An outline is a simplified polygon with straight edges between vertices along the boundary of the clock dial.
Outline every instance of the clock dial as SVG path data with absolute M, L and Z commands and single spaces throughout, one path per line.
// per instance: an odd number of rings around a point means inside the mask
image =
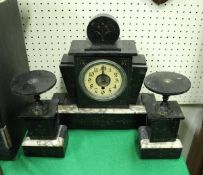
M 80 85 L 85 93 L 87 95 L 93 99 L 100 101 L 106 101 L 111 100 L 119 96 L 123 91 L 126 85 L 126 75 L 123 69 L 117 63 L 107 60 L 98 60 L 96 61 L 90 62 L 89 64 L 85 66 L 81 72 L 79 77 L 79 81 Z

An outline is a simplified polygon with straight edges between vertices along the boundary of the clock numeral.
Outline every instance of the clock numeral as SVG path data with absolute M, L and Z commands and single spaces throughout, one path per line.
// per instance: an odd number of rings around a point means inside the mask
M 102 71 L 106 71 L 107 67 L 106 69 L 106 66 L 102 66 L 101 69 Z
M 98 88 L 93 89 L 96 91 L 94 91 L 97 95 L 98 91 Z
M 117 83 L 120 81 L 118 80 L 120 79 L 116 78 L 115 81 Z
M 104 92 L 106 91 L 102 90 L 101 93 L 103 95 L 106 93 Z
M 117 87 L 116 83 L 113 88 L 116 89 Z
M 88 82 L 91 82 L 93 80 L 90 78 L 89 77 Z
M 89 75 L 89 77 L 93 77 L 94 76 L 94 72 L 90 72 Z
M 113 90 L 109 89 L 109 92 L 112 93 L 112 91 Z
M 93 88 L 93 84 L 91 84 L 90 87 L 91 90 Z
M 114 73 L 114 76 L 117 77 L 118 77 L 118 73 Z

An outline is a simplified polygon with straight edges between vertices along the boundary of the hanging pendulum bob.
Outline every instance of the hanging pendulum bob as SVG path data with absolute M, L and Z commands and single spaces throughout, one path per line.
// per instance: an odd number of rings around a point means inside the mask
M 144 158 L 179 158 L 182 150 L 182 146 L 181 141 L 177 138 L 180 120 L 184 120 L 184 116 L 179 105 L 176 101 L 168 101 L 169 96 L 182 94 L 186 92 L 190 89 L 191 85 L 190 80 L 186 77 L 180 74 L 172 72 L 156 72 L 146 77 L 144 83 L 147 89 L 163 96 L 163 101 L 160 102 L 155 100 L 154 94 L 142 94 L 142 100 L 146 108 L 147 112 L 147 126 L 141 126 L 138 131 L 139 131 L 139 137 L 141 157 Z
M 64 55 L 60 64 L 60 68 L 67 91 L 67 95 L 55 94 L 54 98 L 60 98 L 59 113 L 63 123 L 68 125 L 68 127 L 73 128 L 115 129 L 137 128 L 140 124 L 144 124 L 146 120 L 146 110 L 139 98 L 139 94 L 147 69 L 146 61 L 144 56 L 137 53 L 135 42 L 131 40 L 119 40 L 120 29 L 118 24 L 114 18 L 108 15 L 99 15 L 90 21 L 87 27 L 88 40 L 76 40 L 72 41 L 69 53 Z
M 66 143 L 66 134 L 67 130 L 66 126 L 60 125 L 57 113 L 58 105 L 58 100 L 54 99 L 55 100 L 40 100 L 40 94 L 44 93 L 53 87 L 56 83 L 56 79 L 55 75 L 50 72 L 42 70 L 34 70 L 36 71 L 31 71 L 18 76 L 13 78 L 11 82 L 11 88 L 13 92 L 19 95 L 33 95 L 35 100 L 32 104 L 27 105 L 27 108 L 21 113 L 19 117 L 24 119 L 28 130 L 28 132 L 22 144 L 23 149 L 26 156 L 37 156 L 58 157 L 64 157 L 65 153 Z

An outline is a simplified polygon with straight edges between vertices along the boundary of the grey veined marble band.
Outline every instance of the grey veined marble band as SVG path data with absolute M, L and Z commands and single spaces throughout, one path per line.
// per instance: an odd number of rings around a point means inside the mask
M 78 108 L 77 105 L 59 105 L 58 108 L 58 113 L 64 114 L 62 113 L 71 114 L 82 114 L 86 113 L 91 114 L 146 114 L 146 111 L 145 106 L 141 105 L 130 105 L 129 108 Z

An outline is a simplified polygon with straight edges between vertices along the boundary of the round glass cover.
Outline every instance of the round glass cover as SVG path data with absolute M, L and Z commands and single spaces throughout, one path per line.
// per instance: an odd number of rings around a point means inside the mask
M 99 60 L 93 61 L 87 64 L 81 71 L 79 77 L 79 83 L 82 89 L 86 95 L 95 100 L 102 101 L 109 101 L 118 97 L 122 93 L 125 88 L 127 83 L 127 79 L 126 74 L 122 67 L 113 61 L 102 59 L 103 60 Z

